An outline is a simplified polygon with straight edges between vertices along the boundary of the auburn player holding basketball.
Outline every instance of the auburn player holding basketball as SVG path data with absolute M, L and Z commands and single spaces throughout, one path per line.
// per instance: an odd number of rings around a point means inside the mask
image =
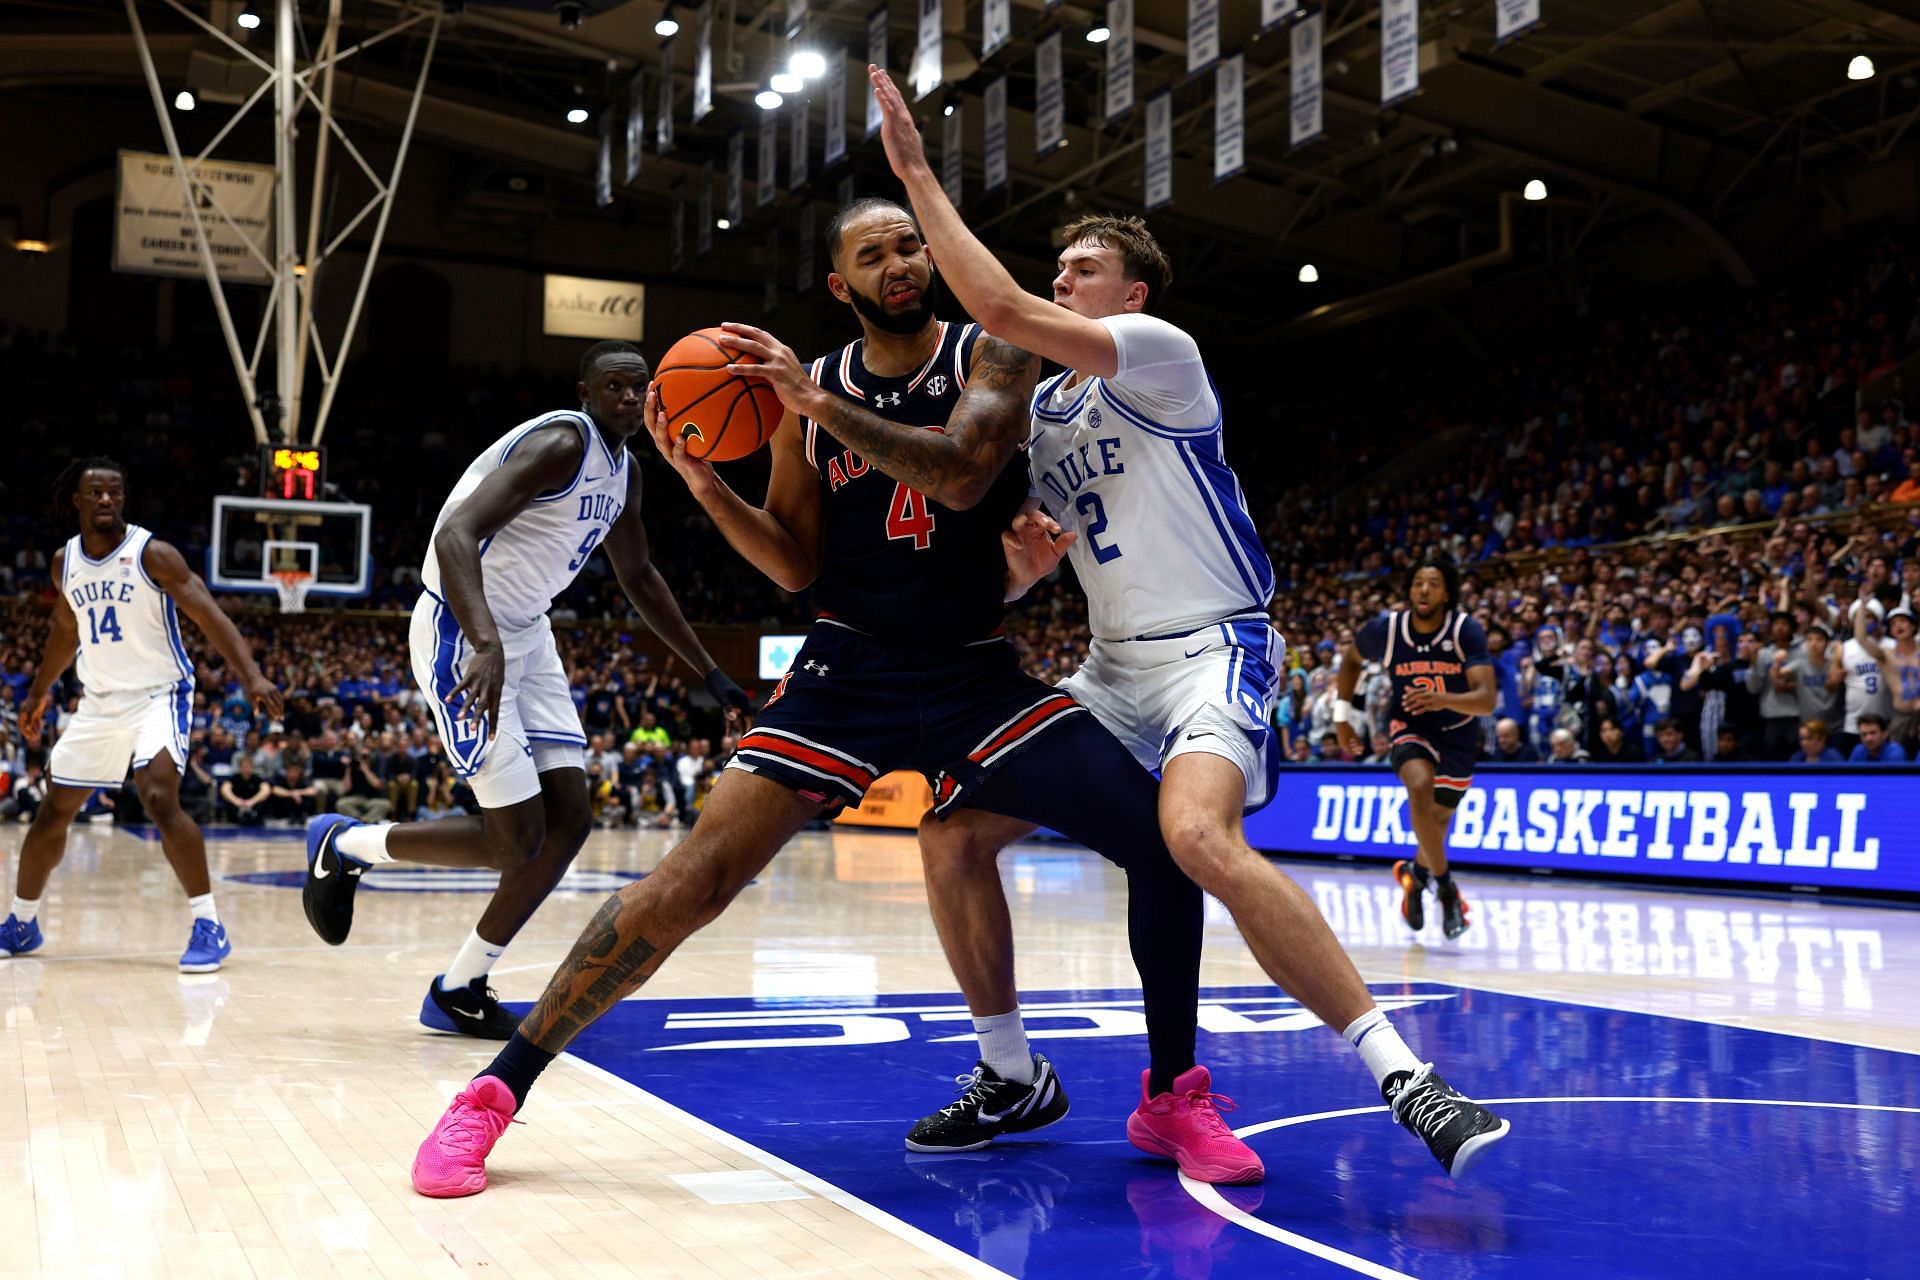
M 391 861 L 499 869 L 501 883 L 447 972 L 434 978 L 420 1008 L 424 1026 L 489 1039 L 508 1039 L 518 1023 L 486 986 L 490 968 L 564 874 L 592 827 L 581 724 L 546 613 L 601 545 L 628 597 L 649 627 L 696 672 L 729 715 L 747 709 L 748 698 L 707 655 L 653 563 L 640 513 L 641 478 L 625 443 L 640 427 L 649 366 L 638 350 L 623 342 L 601 342 L 588 349 L 580 363 L 579 408 L 543 414 L 508 431 L 468 466 L 440 510 L 422 573 L 423 592 L 414 609 L 409 645 L 413 674 L 427 698 L 451 763 L 475 793 L 481 814 L 419 822 L 364 824 L 337 814 L 319 815 L 307 824 L 308 874 L 303 896 L 308 922 L 330 944 L 344 943 L 352 923 L 355 889 L 367 867 Z
M 1035 493 L 1061 525 L 1080 534 L 1069 553 L 1088 598 L 1093 637 L 1089 660 L 1064 686 L 1162 777 L 1157 820 L 1181 869 L 1226 906 L 1267 974 L 1356 1048 L 1398 1120 L 1424 1139 L 1448 1172 L 1459 1174 L 1508 1131 L 1508 1123 L 1455 1092 L 1402 1042 L 1307 894 L 1245 841 L 1243 815 L 1270 800 L 1276 756 L 1268 721 L 1283 644 L 1266 617 L 1274 575 L 1222 446 L 1222 409 L 1193 338 L 1148 313 L 1172 275 L 1164 252 L 1139 219 L 1083 218 L 1070 226 L 1050 300 L 1026 293 L 968 229 L 929 166 L 904 99 L 884 71 L 870 67 L 888 159 L 923 219 L 951 289 L 988 330 L 1067 367 L 1036 391 L 1029 459 Z M 1019 1025 L 1009 917 L 995 861 L 999 850 L 1032 828 L 973 806 L 921 826 L 930 904 L 971 1010 Z
M 50 574 L 58 586 L 45 654 L 25 701 L 21 728 L 28 746 L 37 746 L 44 730 L 52 685 L 76 658 L 83 692 L 77 713 L 52 749 L 48 766 L 52 785 L 22 844 L 12 909 L 0 927 L 0 956 L 27 954 L 45 942 L 37 917 L 46 882 L 64 855 L 67 829 L 95 789 L 118 790 L 132 764 L 135 787 L 146 813 L 160 830 L 162 848 L 188 899 L 193 918 L 188 946 L 178 962 L 181 972 L 212 972 L 231 954 L 231 942 L 215 908 L 201 830 L 178 804 L 194 693 L 194 669 L 182 640 L 177 613 L 184 611 L 213 643 L 255 707 L 273 718 L 282 712 L 282 694 L 261 672 L 241 635 L 176 548 L 125 520 L 126 476 L 119 463 L 93 456 L 68 466 L 56 488 L 56 501 L 69 500 L 79 516 L 80 531 L 54 557 Z
M 1386 612 L 1361 627 L 1343 658 L 1337 678 L 1334 720 L 1343 750 L 1356 757 L 1363 750 L 1353 726 L 1361 721 L 1351 703 L 1365 660 L 1381 661 L 1391 681 L 1390 709 L 1391 761 L 1408 792 L 1410 818 L 1418 848 L 1416 860 L 1395 862 L 1392 872 L 1403 890 L 1402 915 L 1409 927 L 1418 932 L 1425 924 L 1423 895 L 1431 882 L 1441 908 L 1444 935 L 1454 939 L 1468 928 L 1467 906 L 1450 874 L 1444 841 L 1456 808 L 1469 788 L 1483 740 L 1477 718 L 1492 713 L 1499 694 L 1482 624 L 1459 611 L 1460 571 L 1449 561 L 1427 556 L 1408 570 L 1403 588 L 1410 608 Z
M 858 802 L 882 773 L 909 767 L 927 775 L 942 813 L 964 803 L 1058 829 L 1128 870 L 1130 943 L 1143 988 L 1152 1076 L 1163 1095 L 1193 1070 L 1203 901 L 1174 865 L 1155 829 L 1152 777 L 1074 700 L 1021 673 L 1014 649 L 999 633 L 1009 569 L 1001 538 L 1027 497 L 1024 469 L 1011 466 L 1024 440 L 1039 361 L 973 326 L 938 322 L 928 304 L 932 265 L 911 216 L 888 200 L 862 200 L 839 211 L 827 230 L 833 294 L 857 312 L 864 337 L 807 368 L 767 333 L 731 324 L 729 346 L 764 363 L 732 366 L 742 376 L 766 378 L 789 410 L 776 432 L 765 506 L 748 505 L 688 450 L 654 394 L 648 405 L 655 440 L 732 546 L 788 591 L 814 586 L 823 611 L 780 686 L 738 745 L 691 834 L 647 877 L 610 897 L 502 1053 L 452 1104 L 420 1149 L 413 1171 L 415 1189 L 433 1196 L 469 1195 L 486 1187 L 485 1157 L 544 1067 L 586 1026 L 653 975 L 676 946 L 717 916 L 794 834 L 824 810 Z M 1193 1178 L 1247 1182 L 1262 1176 L 1260 1161 L 1225 1126 L 1203 1086 L 1137 1123 Z M 988 1104 L 1002 1132 L 1037 1129 L 1066 1115 L 1068 1102 L 1043 1057 L 1030 1056 L 1024 1083 L 1001 1080 L 983 1066 L 954 1106 L 971 1114 Z

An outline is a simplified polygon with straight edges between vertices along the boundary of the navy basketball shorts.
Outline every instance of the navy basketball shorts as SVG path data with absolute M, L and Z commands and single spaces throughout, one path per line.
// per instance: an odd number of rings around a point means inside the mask
M 1481 732 L 1476 722 L 1441 731 L 1430 731 L 1402 724 L 1395 724 L 1389 761 L 1397 773 L 1408 760 L 1419 759 L 1429 761 L 1435 769 L 1434 798 L 1440 806 L 1450 809 L 1457 807 L 1471 786 L 1475 763 L 1483 746 Z
M 884 773 L 910 769 L 926 775 L 941 814 L 962 802 L 963 796 L 1069 716 L 1088 714 L 1075 700 L 1022 672 L 1012 645 L 999 637 L 956 648 L 921 649 L 879 639 L 825 618 L 815 625 L 786 674 L 725 766 L 765 776 L 824 806 L 859 805 L 869 787 Z

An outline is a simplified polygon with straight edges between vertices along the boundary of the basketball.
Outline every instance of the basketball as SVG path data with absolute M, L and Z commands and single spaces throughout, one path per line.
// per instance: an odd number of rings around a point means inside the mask
M 771 438 L 785 412 L 777 394 L 767 383 L 726 372 L 728 363 L 758 363 L 757 356 L 721 345 L 722 328 L 699 329 L 676 342 L 667 352 L 654 378 L 674 438 L 684 441 L 690 455 L 714 462 L 737 460 L 757 451 Z

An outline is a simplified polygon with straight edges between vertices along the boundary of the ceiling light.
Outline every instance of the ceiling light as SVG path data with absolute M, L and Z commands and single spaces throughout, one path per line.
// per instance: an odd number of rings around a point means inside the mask
M 943 116 L 952 116 L 955 111 L 955 107 L 952 103 L 948 103 L 943 110 Z
M 671 37 L 677 33 L 680 25 L 674 14 L 674 6 L 669 3 L 653 27 L 656 34 L 662 37 Z
M 814 79 L 824 76 L 827 71 L 827 61 L 821 53 L 811 50 L 802 50 L 794 53 L 790 61 L 788 71 L 805 79 Z
M 723 231 L 731 229 L 731 221 L 725 217 L 721 217 L 716 220 L 716 228 Z
M 1545 201 L 1548 197 L 1547 185 L 1541 180 L 1536 178 L 1528 181 L 1523 191 L 1523 196 L 1525 200 L 1532 202 Z
M 802 77 L 793 71 L 774 73 L 769 80 L 770 87 L 774 92 L 784 95 L 802 92 L 805 83 Z
M 1873 61 L 1866 54 L 1857 55 L 1850 61 L 1847 71 L 1848 80 L 1859 81 L 1870 79 L 1875 75 L 1875 67 Z
M 586 108 L 577 106 L 567 110 L 566 117 L 568 123 L 577 125 L 586 123 L 589 118 L 589 113 Z
M 261 17 L 250 8 L 241 10 L 236 19 L 237 25 L 245 30 L 255 30 L 261 25 Z
M 781 94 L 771 89 L 759 91 L 754 100 L 756 105 L 763 110 L 772 111 L 782 106 L 784 100 Z
M 14 242 L 15 249 L 20 252 L 30 254 L 45 254 L 50 252 L 50 246 L 47 241 L 36 239 L 21 238 Z
M 1297 277 L 1300 283 L 1307 284 L 1316 283 L 1319 279 L 1319 274 L 1314 264 L 1308 263 L 1302 265 L 1299 269 Z
M 183 89 L 175 96 L 174 105 L 177 110 L 185 112 L 194 110 L 196 106 L 196 100 L 191 91 Z
M 1107 26 L 1102 25 L 1091 28 L 1086 35 L 1086 40 L 1091 43 L 1100 44 L 1110 39 L 1111 31 Z

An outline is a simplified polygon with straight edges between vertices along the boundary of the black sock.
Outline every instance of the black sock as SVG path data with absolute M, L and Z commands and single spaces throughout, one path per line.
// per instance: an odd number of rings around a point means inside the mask
M 522 1106 L 535 1081 L 557 1055 L 540 1049 L 517 1031 L 480 1076 L 492 1076 L 501 1080 L 511 1091 L 516 1101 L 516 1111 Z
M 1449 891 L 1453 889 L 1453 883 L 1450 871 L 1434 877 L 1434 883 L 1437 889 L 1445 891 Z

